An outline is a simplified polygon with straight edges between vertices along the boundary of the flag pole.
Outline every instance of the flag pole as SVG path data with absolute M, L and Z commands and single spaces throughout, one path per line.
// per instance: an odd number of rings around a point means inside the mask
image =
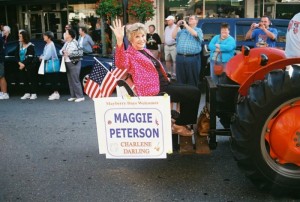
M 106 69 L 108 68 L 104 66 L 102 62 L 101 62 L 95 57 L 93 57 L 97 62 L 109 72 L 110 72 L 109 69 Z

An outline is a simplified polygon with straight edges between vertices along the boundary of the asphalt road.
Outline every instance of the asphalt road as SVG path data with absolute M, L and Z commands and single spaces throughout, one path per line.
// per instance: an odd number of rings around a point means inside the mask
M 87 98 L 86 102 L 76 103 L 70 103 L 66 101 L 69 95 L 65 94 L 59 101 L 47 101 L 48 95 L 39 96 L 37 100 L 29 100 L 21 101 L 19 96 L 14 95 L 8 100 L 0 101 L 0 201 L 133 201 L 297 201 L 291 198 L 276 198 L 258 191 L 244 176 L 238 169 L 230 151 L 229 142 L 227 137 L 218 138 L 218 147 L 209 155 L 169 155 L 167 159 L 159 160 L 114 160 L 106 159 L 104 155 L 99 155 L 93 101 Z

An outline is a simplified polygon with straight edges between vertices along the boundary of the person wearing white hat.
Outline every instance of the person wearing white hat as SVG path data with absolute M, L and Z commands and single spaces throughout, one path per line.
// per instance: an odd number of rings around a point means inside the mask
M 174 23 L 175 19 L 175 17 L 171 15 L 164 19 L 167 21 L 167 25 L 165 29 L 164 36 L 164 50 L 166 65 L 167 72 L 173 77 L 171 78 L 176 78 L 176 65 L 175 67 L 176 61 L 176 40 L 172 37 L 172 33 L 175 28 L 176 28 L 176 24 Z M 172 64 L 173 61 L 173 66 Z

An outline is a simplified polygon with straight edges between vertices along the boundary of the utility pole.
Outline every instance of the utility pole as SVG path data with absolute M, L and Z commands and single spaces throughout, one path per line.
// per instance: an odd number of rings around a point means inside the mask
M 123 3 L 123 23 L 125 26 L 128 22 L 128 16 L 127 12 L 128 6 L 128 0 L 123 0 L 122 5 Z

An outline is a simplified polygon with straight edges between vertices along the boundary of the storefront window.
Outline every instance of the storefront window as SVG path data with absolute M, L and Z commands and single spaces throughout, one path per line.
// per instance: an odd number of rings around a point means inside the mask
M 4 12 L 0 12 L 0 16 L 1 22 L 0 23 L 5 24 L 6 24 L 6 13 Z M 1 11 L 5 11 L 6 10 L 5 6 L 0 6 Z
M 88 28 L 94 28 L 95 26 L 96 21 L 96 17 L 100 17 L 96 15 L 95 6 L 95 4 L 72 4 L 70 5 L 69 6 L 69 14 L 68 18 L 70 23 L 74 25 L 82 26 L 86 26 Z
M 26 6 L 24 5 L 25 6 L 21 6 L 21 8 L 22 12 L 26 12 Z
M 266 15 L 267 16 L 274 19 L 291 19 L 294 15 L 298 13 L 300 9 L 300 2 L 296 0 L 268 1 L 256 0 L 255 3 L 255 17 L 258 17 Z
M 165 11 L 166 15 L 172 15 L 179 16 L 176 18 L 181 18 L 185 16 L 194 15 L 196 14 L 198 17 L 203 18 L 244 18 L 244 1 L 234 0 L 226 0 L 222 1 L 218 0 L 205 0 L 201 1 L 197 0 L 165 0 Z
M 38 11 L 42 10 L 42 5 L 29 5 L 28 8 L 28 10 L 33 11 Z

